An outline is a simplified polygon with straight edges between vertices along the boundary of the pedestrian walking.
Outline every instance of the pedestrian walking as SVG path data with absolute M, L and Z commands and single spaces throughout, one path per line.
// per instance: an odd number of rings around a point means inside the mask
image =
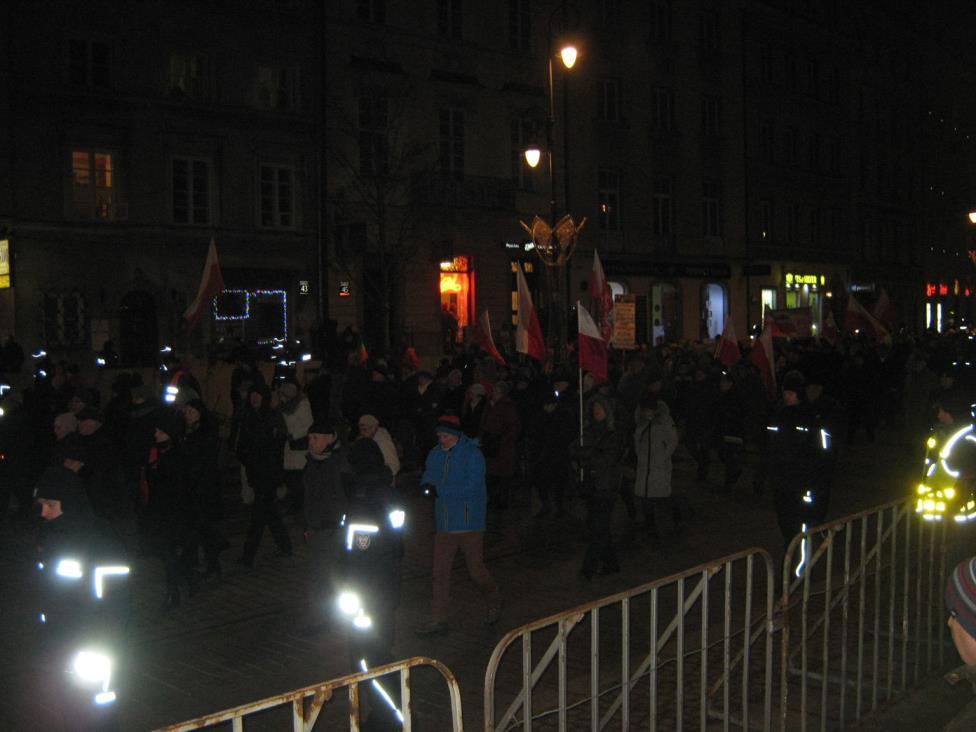
M 283 478 L 283 450 L 287 435 L 287 429 L 281 414 L 270 408 L 270 393 L 264 382 L 252 382 L 248 395 L 248 404 L 242 421 L 238 443 L 238 457 L 245 469 L 247 479 L 256 496 L 251 508 L 251 516 L 242 554 L 237 563 L 252 567 L 265 527 L 269 528 L 276 544 L 278 556 L 288 557 L 292 556 L 292 543 L 276 506 L 276 490 Z
M 588 527 L 590 538 L 580 572 L 581 579 L 588 580 L 598 571 L 602 575 L 619 572 L 619 566 L 611 534 L 611 516 L 620 488 L 622 477 L 620 464 L 624 453 L 624 444 L 620 434 L 614 429 L 614 415 L 608 400 L 597 394 L 589 400 L 589 420 L 582 437 L 573 443 L 570 453 L 575 471 L 583 470 L 582 491 L 588 510 Z
M 485 480 L 485 461 L 477 441 L 465 435 L 457 416 L 445 415 L 440 418 L 435 430 L 439 444 L 428 454 L 421 482 L 435 494 L 435 517 L 436 529 L 433 559 L 433 592 L 431 621 L 416 632 L 419 637 L 444 636 L 448 631 L 448 607 L 451 570 L 454 556 L 459 549 L 464 556 L 469 574 L 481 589 L 486 605 L 485 623 L 491 625 L 498 621 L 501 605 L 499 589 L 484 563 L 484 534 L 486 523 L 487 494 Z
M 638 408 L 634 440 L 634 448 L 637 461 L 633 491 L 635 496 L 640 500 L 644 519 L 644 531 L 655 546 L 660 540 L 656 519 L 656 508 L 666 508 L 670 510 L 676 531 L 680 534 L 682 526 L 682 514 L 672 490 L 672 456 L 678 444 L 678 434 L 666 403 L 652 396 L 642 398 Z

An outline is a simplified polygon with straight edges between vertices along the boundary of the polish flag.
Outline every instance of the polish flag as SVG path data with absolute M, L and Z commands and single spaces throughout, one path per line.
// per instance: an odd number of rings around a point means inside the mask
M 603 269 L 597 250 L 595 248 L 590 290 L 594 311 L 599 323 L 601 336 L 606 343 L 611 343 L 613 329 L 613 298 L 610 286 Z
M 885 288 L 881 288 L 878 299 L 873 309 L 873 316 L 879 321 L 890 328 L 893 328 L 897 322 L 897 310 L 889 297 Z
M 722 334 L 717 344 L 714 357 L 725 366 L 728 367 L 735 365 L 741 358 L 741 353 L 736 335 L 734 329 L 734 325 L 730 314 L 725 321 Z
M 475 330 L 475 339 L 480 348 L 502 366 L 508 365 L 498 350 L 493 340 L 489 314 L 486 309 L 479 318 Z
M 821 337 L 830 344 L 835 346 L 840 340 L 840 333 L 831 309 L 827 308 L 824 315 L 821 333 Z
M 526 354 L 542 363 L 545 363 L 546 347 L 536 309 L 533 304 L 532 298 L 520 264 L 516 263 L 518 299 L 518 321 L 515 339 L 517 352 Z
M 608 357 L 607 344 L 591 316 L 579 301 L 577 307 L 579 358 L 579 368 L 588 371 L 593 375 L 594 383 L 600 383 L 606 380 L 608 376 Z
M 846 332 L 862 331 L 874 336 L 879 341 L 884 340 L 889 337 L 889 333 L 882 323 L 870 313 L 855 299 L 852 293 L 848 298 L 848 302 L 844 322 L 844 328 Z
M 772 335 L 769 321 L 767 321 L 759 338 L 755 340 L 750 356 L 750 360 L 758 368 L 763 383 L 766 389 L 768 397 L 772 400 L 776 398 L 776 378 L 775 374 Z
M 214 297 L 225 288 L 224 282 L 220 268 L 214 238 L 211 238 L 202 277 L 196 297 L 184 313 L 183 318 L 186 322 L 188 331 L 192 330 L 197 324 Z

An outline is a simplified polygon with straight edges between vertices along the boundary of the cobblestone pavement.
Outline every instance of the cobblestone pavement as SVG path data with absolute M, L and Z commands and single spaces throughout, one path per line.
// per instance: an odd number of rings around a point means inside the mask
M 430 566 L 433 529 L 429 504 L 419 497 L 411 498 L 396 651 L 398 656 L 427 655 L 443 661 L 457 674 L 462 690 L 465 726 L 472 729 L 481 725 L 484 672 L 494 645 L 505 632 L 529 621 L 690 567 L 750 546 L 761 546 L 780 556 L 782 544 L 769 496 L 755 497 L 747 468 L 732 494 L 716 491 L 721 482 L 720 465 L 712 463 L 709 485 L 696 485 L 694 465 L 682 449 L 676 456 L 674 484 L 694 513 L 680 539 L 667 532 L 659 549 L 640 540 L 620 549 L 622 572 L 583 584 L 576 579 L 584 546 L 581 505 L 561 519 L 533 520 L 528 495 L 502 514 L 491 516 L 485 542 L 489 568 L 501 586 L 505 603 L 500 623 L 490 628 L 483 625 L 483 605 L 459 558 L 452 583 L 450 634 L 433 640 L 417 640 L 412 631 L 426 620 L 430 597 Z M 272 558 L 273 543 L 267 535 L 253 571 L 235 564 L 247 522 L 247 512 L 228 485 L 229 516 L 222 526 L 233 547 L 224 554 L 225 576 L 174 610 L 162 611 L 162 564 L 143 556 L 133 561 L 133 607 L 127 692 L 122 702 L 124 730 L 150 729 L 341 675 L 347 671 L 343 631 L 331 627 L 310 628 L 316 617 L 306 602 L 307 560 L 298 517 L 286 518 L 297 551 L 291 559 Z M 0 631 L 0 730 L 50 729 L 44 695 L 38 692 L 39 674 L 31 671 L 28 650 L 33 621 L 23 594 L 30 568 L 30 531 L 8 520 L 0 530 L 0 615 L 4 619 Z M 875 444 L 854 446 L 841 457 L 829 517 L 846 515 L 905 495 L 915 471 L 913 452 L 892 432 L 882 432 Z M 414 704 L 421 717 L 442 719 L 444 699 L 415 697 Z M 615 523 L 618 535 L 627 515 L 618 501 Z M 281 721 L 270 718 L 252 728 L 281 728 Z M 417 476 L 402 481 L 409 494 Z

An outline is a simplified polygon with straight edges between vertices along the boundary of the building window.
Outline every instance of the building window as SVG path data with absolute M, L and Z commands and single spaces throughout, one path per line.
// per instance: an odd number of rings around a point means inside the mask
M 615 231 L 619 229 L 619 201 L 620 197 L 619 184 L 619 174 L 613 171 L 601 170 L 598 174 L 598 204 L 599 214 L 598 221 L 600 230 L 609 231 Z
M 531 9 L 530 0 L 509 0 L 509 47 L 513 50 L 526 52 L 530 50 L 531 28 Z
M 620 117 L 620 99 L 619 82 L 615 79 L 602 79 L 598 81 L 598 118 L 607 121 L 618 121 Z
M 511 148 L 510 152 L 512 181 L 522 190 L 533 190 L 533 175 L 524 158 L 524 150 L 533 142 L 534 134 L 534 125 L 529 119 L 522 117 L 513 117 L 510 122 L 510 136 Z
M 703 217 L 704 235 L 710 237 L 717 237 L 721 235 L 721 217 L 720 186 L 717 181 L 705 181 L 703 185 Z
M 263 164 L 260 167 L 260 222 L 262 227 L 269 228 L 293 228 L 295 224 L 295 174 L 292 167 Z
M 651 5 L 650 10 L 650 40 L 657 43 L 668 42 L 671 40 L 672 31 L 671 26 L 671 5 L 670 0 L 654 0 Z
M 787 242 L 791 244 L 797 244 L 800 220 L 800 209 L 799 204 L 793 203 L 788 206 L 787 213 Z
M 68 45 L 68 77 L 70 84 L 95 88 L 106 88 L 110 86 L 111 46 L 105 42 L 79 39 L 71 39 Z
M 702 51 L 708 54 L 712 54 L 718 51 L 719 47 L 719 21 L 717 13 L 710 11 L 706 11 L 702 13 L 700 24 L 700 43 Z
M 769 43 L 763 43 L 760 48 L 760 80 L 765 84 L 769 85 L 774 83 L 775 63 L 775 55 L 773 46 Z
M 388 100 L 381 94 L 359 97 L 359 140 L 360 174 L 366 176 L 387 175 L 389 171 L 388 146 L 387 130 L 388 126 Z
M 78 292 L 45 292 L 43 298 L 43 319 L 45 343 L 49 345 L 66 346 L 87 346 L 87 321 L 84 295 Z
M 673 232 L 673 180 L 669 177 L 663 176 L 654 178 L 653 182 L 652 215 L 652 222 L 653 232 L 656 236 L 663 237 L 671 236 Z
M 462 180 L 464 176 L 465 152 L 464 111 L 456 108 L 440 109 L 439 118 L 439 164 L 442 177 L 454 180 Z
M 357 0 L 356 5 L 356 16 L 361 20 L 373 23 L 381 24 L 385 22 L 385 9 L 386 5 L 385 0 Z
M 670 88 L 662 87 L 657 87 L 652 90 L 652 122 L 653 126 L 657 131 L 664 132 L 669 132 L 673 130 L 673 93 Z
M 668 283 L 652 284 L 651 293 L 651 329 L 652 343 L 657 346 L 682 339 L 682 311 L 681 292 L 677 285 Z
M 760 238 L 765 241 L 771 240 L 773 235 L 774 207 L 772 200 L 764 199 L 759 201 Z
M 772 121 L 768 120 L 761 120 L 759 126 L 760 148 L 761 159 L 765 162 L 772 164 L 775 160 L 775 144 L 774 129 Z
M 193 99 L 204 99 L 209 95 L 208 60 L 206 55 L 187 53 L 185 54 L 173 54 L 170 58 L 170 76 L 169 80 L 170 92 L 175 95 Z
M 719 133 L 721 126 L 721 100 L 715 96 L 704 96 L 702 104 L 702 125 L 703 133 L 708 136 L 714 136 Z
M 765 321 L 766 310 L 775 310 L 777 307 L 777 290 L 774 288 L 761 288 L 762 320 Z
M 297 71 L 284 66 L 266 65 L 259 65 L 257 69 L 256 84 L 256 102 L 259 108 L 269 110 L 295 110 L 297 106 Z
M 179 224 L 211 224 L 211 164 L 206 160 L 183 158 L 175 158 L 172 162 L 172 207 L 173 222 Z
M 72 160 L 72 209 L 75 217 L 85 220 L 93 220 L 110 221 L 124 218 L 123 211 L 117 206 L 114 154 L 109 152 L 90 150 L 75 150 L 71 152 Z
M 437 19 L 437 25 L 438 35 L 443 38 L 458 40 L 462 38 L 462 4 L 463 0 L 438 0 L 437 7 L 438 16 Z

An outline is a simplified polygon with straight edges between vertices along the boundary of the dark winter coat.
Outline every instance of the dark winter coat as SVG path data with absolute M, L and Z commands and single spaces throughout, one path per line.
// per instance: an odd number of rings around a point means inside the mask
M 521 425 L 515 403 L 507 395 L 493 403 L 489 403 L 484 412 L 482 423 L 482 450 L 486 459 L 486 474 L 493 477 L 510 478 L 515 474 L 518 460 L 517 449 L 517 442 L 521 429 Z
M 614 428 L 612 409 L 607 402 L 605 409 L 607 416 L 601 423 L 593 421 L 585 428 L 582 440 L 574 441 L 570 449 L 571 457 L 576 468 L 582 468 L 584 475 L 583 490 L 596 497 L 610 498 L 616 495 L 619 490 L 622 478 L 621 463 L 626 446 L 622 437 Z
M 283 482 L 283 451 L 287 436 L 287 428 L 281 414 L 268 408 L 266 404 L 257 410 L 247 406 L 242 422 L 238 439 L 237 454 L 240 461 L 245 468 L 248 481 L 256 492 L 261 491 L 273 490 Z
M 307 455 L 306 462 L 302 477 L 304 492 L 303 510 L 306 529 L 317 531 L 337 528 L 342 515 L 347 514 L 348 502 L 343 485 L 343 475 L 349 471 L 346 459 L 346 449 L 340 442 L 335 444 L 321 456 Z
M 214 520 L 221 515 L 221 497 L 220 476 L 218 463 L 219 439 L 216 428 L 209 416 L 202 415 L 199 425 L 185 436 L 183 446 L 187 468 L 188 491 L 201 516 Z

